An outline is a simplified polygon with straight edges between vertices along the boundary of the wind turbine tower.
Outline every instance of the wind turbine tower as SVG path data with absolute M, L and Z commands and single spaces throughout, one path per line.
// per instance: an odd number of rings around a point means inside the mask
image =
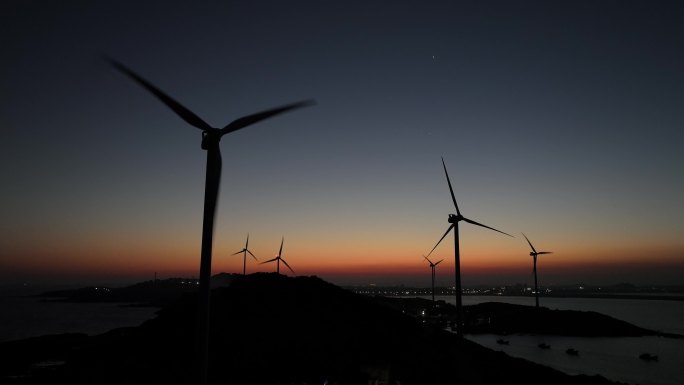
M 289 270 L 294 274 L 295 274 L 294 270 L 292 269 L 282 256 L 282 252 L 284 240 L 283 236 L 278 254 L 275 258 L 265 261 L 260 264 L 263 264 L 273 262 L 275 261 L 277 267 L 276 271 L 279 275 L 279 270 L 280 262 L 282 261 Z
M 248 249 L 249 238 L 249 234 L 248 233 L 246 242 L 245 247 L 241 250 L 230 255 L 236 255 L 242 253 L 243 253 L 243 275 L 246 275 L 246 258 L 247 254 L 251 255 L 254 259 L 256 261 L 258 261 L 257 257 Z
M 448 229 L 429 253 L 426 258 L 429 257 L 441 242 L 449 233 L 453 228 L 454 234 L 455 276 L 457 316 L 456 322 L 457 324 L 457 337 L 463 337 L 463 321 L 462 292 L 461 282 L 460 259 L 459 230 L 458 223 L 463 221 L 473 225 L 479 226 L 513 237 L 512 235 L 482 224 L 467 218 L 462 215 L 457 204 L 450 180 L 443 157 L 442 160 L 443 166 L 450 192 L 452 200 L 456 210 L 456 214 L 449 214 L 448 221 L 450 225 Z
M 259 112 L 236 119 L 222 128 L 212 127 L 198 116 L 142 77 L 121 63 L 113 59 L 104 57 L 110 64 L 151 93 L 187 123 L 201 130 L 202 135 L 201 148 L 207 152 L 204 205 L 201 248 L 198 303 L 197 344 L 197 358 L 198 384 L 203 385 L 207 383 L 208 375 L 209 310 L 210 306 L 210 282 L 214 219 L 217 203 L 220 182 L 222 162 L 219 144 L 223 136 L 274 116 L 303 107 L 313 105 L 314 101 L 302 101 Z
M 443 261 L 443 259 L 435 263 L 434 263 L 426 256 L 424 256 L 424 259 L 428 261 L 431 269 L 431 280 L 432 298 L 433 304 L 435 300 L 435 282 L 436 270 L 436 266 Z
M 529 245 L 532 250 L 529 255 L 533 257 L 533 265 L 535 288 L 535 302 L 537 309 L 539 306 L 539 295 L 537 275 L 537 256 L 544 254 L 551 254 L 552 252 L 543 251 L 537 252 L 534 247 L 524 233 L 522 233 Z

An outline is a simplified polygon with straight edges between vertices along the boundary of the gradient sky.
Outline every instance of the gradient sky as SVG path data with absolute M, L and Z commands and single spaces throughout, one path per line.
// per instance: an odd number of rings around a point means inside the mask
M 243 115 L 306 98 L 316 98 L 318 105 L 268 120 L 222 138 L 223 177 L 216 223 L 213 272 L 241 272 L 242 257 L 228 255 L 242 248 L 248 231 L 253 252 L 262 260 L 273 257 L 285 235 L 284 257 L 300 275 L 318 275 L 339 284 L 429 284 L 429 267 L 422 259 L 448 227 L 447 216 L 453 210 L 439 157 L 444 156 L 461 210 L 469 218 L 518 236 L 514 239 L 480 228 L 461 225 L 463 284 L 532 282 L 532 261 L 521 231 L 525 231 L 538 249 L 555 251 L 539 260 L 540 284 L 633 282 L 674 284 L 684 282 L 684 149 L 684 3 L 676 1 L 454 1 L 432 2 L 360 1 L 106 2 L 9 0 L 0 3 L 0 39 L 3 52 L 0 62 L 0 282 L 104 283 L 133 282 L 158 276 L 198 276 L 205 161 L 199 130 L 186 124 L 146 91 L 107 65 L 99 56 L 104 52 L 128 65 L 216 127 Z M 453 241 L 450 237 L 435 251 L 435 259 L 446 259 L 438 268 L 438 284 L 453 285 Z M 248 271 L 272 271 L 274 266 L 249 263 Z

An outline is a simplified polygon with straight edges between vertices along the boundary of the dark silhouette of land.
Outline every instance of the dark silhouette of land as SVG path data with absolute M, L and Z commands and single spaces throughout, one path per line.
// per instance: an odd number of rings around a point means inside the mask
M 655 331 L 639 327 L 624 321 L 592 311 L 554 310 L 542 307 L 519 305 L 496 302 L 487 302 L 464 307 L 464 332 L 471 334 L 510 334 L 515 333 L 591 337 L 621 337 L 658 336 L 676 338 L 682 338 L 680 335 Z M 432 301 L 420 298 L 395 298 L 378 296 L 373 298 L 379 303 L 420 319 L 424 322 L 447 328 L 454 318 L 457 310 L 454 306 L 439 300 L 434 306 Z
M 671 337 L 679 336 L 642 328 L 596 312 L 567 310 L 553 310 L 543 307 L 536 309 L 531 306 L 517 305 L 495 302 L 497 296 L 492 296 L 493 302 L 464 306 L 464 333 L 492 333 L 499 334 L 518 333 L 547 334 L 563 336 L 644 336 L 657 335 Z M 102 302 L 121 303 L 127 306 L 140 306 L 163 307 L 174 303 L 184 295 L 197 293 L 197 280 L 189 278 L 171 278 L 162 280 L 148 281 L 120 288 L 88 287 L 72 290 L 53 291 L 40 294 L 38 297 L 50 300 L 73 302 Z M 432 301 L 420 298 L 399 298 L 375 294 L 370 296 L 375 302 L 443 328 L 449 327 L 456 317 L 456 307 L 442 300 Z M 234 280 L 243 276 L 238 274 L 220 273 L 212 276 L 212 287 L 226 287 Z M 614 286 L 613 290 L 625 288 L 625 284 Z M 393 288 L 397 291 L 416 290 L 418 289 Z M 375 288 L 381 291 L 394 290 L 391 288 Z M 264 288 L 254 288 L 260 291 Z
M 485 348 L 388 306 L 384 306 L 373 297 L 358 295 L 313 277 L 288 277 L 272 273 L 257 273 L 235 279 L 230 287 L 212 290 L 210 349 L 210 383 L 251 384 L 366 384 L 376 380 L 386 384 L 481 384 L 504 383 L 546 384 L 614 384 L 599 376 L 570 376 L 552 369 Z M 186 294 L 175 303 L 162 309 L 156 318 L 137 327 L 117 329 L 97 336 L 72 335 L 50 336 L 0 344 L 0 382 L 11 384 L 151 384 L 186 384 L 192 382 L 192 365 L 197 294 Z M 36 366 L 37 362 L 54 364 Z
M 540 289 L 544 297 L 567 298 L 597 298 L 620 299 L 658 300 L 670 300 L 677 301 L 684 300 L 684 285 L 656 285 L 638 286 L 628 283 L 621 283 L 613 285 L 587 285 L 583 284 L 546 286 Z M 483 285 L 468 287 L 463 290 L 463 295 L 488 296 L 495 298 L 501 296 L 513 296 L 534 297 L 533 289 L 525 284 L 517 284 L 513 285 Z M 427 296 L 431 295 L 430 289 L 402 285 L 396 286 L 382 286 L 372 285 L 370 286 L 346 286 L 350 290 L 361 294 L 391 296 Z M 455 290 L 451 287 L 435 286 L 435 294 L 441 296 L 454 296 Z
M 44 292 L 36 296 L 46 300 L 72 302 L 101 302 L 122 303 L 131 306 L 140 306 L 163 307 L 176 301 L 185 294 L 196 293 L 198 289 L 198 280 L 194 278 L 169 278 L 165 279 L 147 281 L 128 286 L 118 288 L 100 287 L 91 286 L 78 289 L 61 290 Z M 215 288 L 229 285 L 239 274 L 220 273 L 212 276 L 211 286 Z

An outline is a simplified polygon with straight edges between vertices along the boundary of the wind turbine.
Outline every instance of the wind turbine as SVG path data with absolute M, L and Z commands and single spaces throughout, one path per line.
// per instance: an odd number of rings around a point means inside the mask
M 269 263 L 275 261 L 277 266 L 277 270 L 276 271 L 279 275 L 279 267 L 281 260 L 285 265 L 286 267 L 291 270 L 293 274 L 295 274 L 294 270 L 290 267 L 288 263 L 282 258 L 282 252 L 284 240 L 283 236 L 278 254 L 276 257 L 267 261 L 262 262 L 261 264 Z
M 538 290 L 537 271 L 537 256 L 544 254 L 551 254 L 552 252 L 543 251 L 537 252 L 534 247 L 524 233 L 522 233 L 532 250 L 529 255 L 533 257 L 534 268 L 535 292 L 535 299 L 536 307 L 539 308 L 539 294 Z
M 429 257 L 436 248 L 452 229 L 454 230 L 455 264 L 455 274 L 457 317 L 457 336 L 463 337 L 463 320 L 462 295 L 460 265 L 460 256 L 459 231 L 458 222 L 463 221 L 478 226 L 486 228 L 512 237 L 514 236 L 464 217 L 461 213 L 457 204 L 453 190 L 445 164 L 442 156 L 443 166 L 450 191 L 452 200 L 456 210 L 457 214 L 449 214 L 448 222 L 451 224 L 447 230 L 430 252 L 426 258 Z
M 435 289 L 434 291 L 435 276 L 436 266 L 443 261 L 443 259 L 435 263 L 432 262 L 428 257 L 424 256 L 424 259 L 428 261 L 431 269 L 432 291 L 432 300 L 434 303 L 435 299 Z
M 243 275 L 246 275 L 246 258 L 247 254 L 251 255 L 255 260 L 256 261 L 258 261 L 257 257 L 248 249 L 249 238 L 249 234 L 248 233 L 245 247 L 241 250 L 235 253 L 231 254 L 232 255 L 236 255 L 242 253 L 244 254 L 243 259 Z
M 188 109 L 123 64 L 109 57 L 104 57 L 111 65 L 150 92 L 186 122 L 202 131 L 202 137 L 201 148 L 207 152 L 204 206 L 201 251 L 199 291 L 198 295 L 197 358 L 199 384 L 206 384 L 208 376 L 208 351 L 209 329 L 210 290 L 210 282 L 214 219 L 217 203 L 222 164 L 219 143 L 222 136 L 279 114 L 314 104 L 311 100 L 298 102 L 244 116 L 233 121 L 222 128 L 214 128 Z

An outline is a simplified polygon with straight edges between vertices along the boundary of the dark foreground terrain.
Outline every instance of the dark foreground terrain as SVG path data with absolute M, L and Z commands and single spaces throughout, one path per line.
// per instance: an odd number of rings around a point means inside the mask
M 228 288 L 214 289 L 212 299 L 210 358 L 210 384 L 370 384 L 377 380 L 379 384 L 615 384 L 599 376 L 570 376 L 543 366 L 487 349 L 394 309 L 377 303 L 373 298 L 360 296 L 313 277 L 290 278 L 274 274 L 259 273 L 235 280 Z M 192 373 L 196 303 L 194 295 L 188 295 L 161 310 L 158 317 L 134 328 L 117 329 L 101 335 L 90 337 L 80 334 L 49 336 L 0 344 L 0 383 L 17 384 L 194 384 Z

